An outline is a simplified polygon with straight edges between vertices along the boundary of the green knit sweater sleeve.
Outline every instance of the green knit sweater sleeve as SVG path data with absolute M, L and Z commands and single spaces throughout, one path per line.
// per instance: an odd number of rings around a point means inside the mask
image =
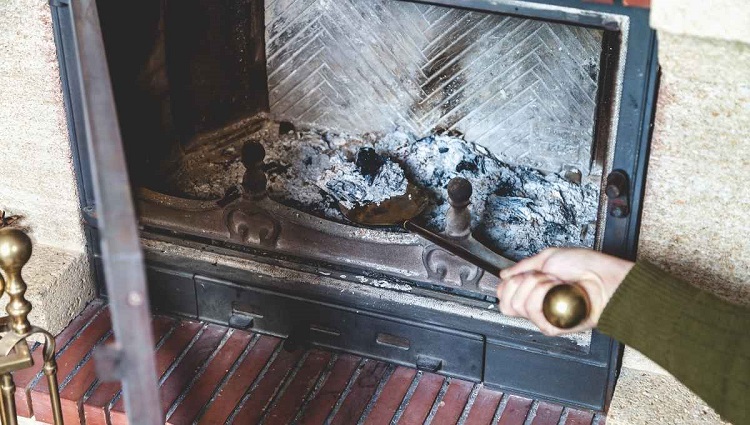
M 750 308 L 730 303 L 675 278 L 647 262 L 639 262 L 633 268 L 612 297 L 599 320 L 599 330 L 643 353 L 672 374 L 711 406 L 724 418 L 735 424 L 750 424 Z

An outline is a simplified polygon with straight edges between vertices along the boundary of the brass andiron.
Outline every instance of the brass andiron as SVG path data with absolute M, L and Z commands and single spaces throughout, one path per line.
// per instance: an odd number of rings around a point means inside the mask
M 32 250 L 31 240 L 23 231 L 10 227 L 0 227 L 0 296 L 7 292 L 9 299 L 6 307 L 7 317 L 0 318 L 0 381 L 0 417 L 3 425 L 14 425 L 18 423 L 14 396 L 15 390 L 12 372 L 35 366 L 26 340 L 30 335 L 38 334 L 44 337 L 43 357 L 44 363 L 42 369 L 48 381 L 54 424 L 63 424 L 62 413 L 56 372 L 57 368 L 55 357 L 55 341 L 53 336 L 45 330 L 31 325 L 28 319 L 28 315 L 32 307 L 29 301 L 24 298 L 27 286 L 21 275 L 22 268 L 29 260 Z

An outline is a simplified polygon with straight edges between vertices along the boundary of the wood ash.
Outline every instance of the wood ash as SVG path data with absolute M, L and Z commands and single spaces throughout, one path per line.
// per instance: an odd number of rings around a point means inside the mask
M 171 193 L 196 199 L 219 199 L 225 190 L 241 181 L 244 170 L 238 154 L 245 141 L 256 140 L 262 143 L 266 151 L 265 166 L 269 195 L 272 199 L 316 216 L 347 224 L 337 205 L 339 199 L 347 206 L 365 202 L 377 202 L 405 191 L 407 182 L 415 184 L 429 196 L 429 204 L 420 219 L 432 231 L 443 231 L 448 206 L 446 185 L 452 177 L 464 177 L 472 183 L 472 225 L 475 237 L 508 258 L 519 260 L 552 246 L 594 247 L 600 185 L 595 178 L 585 178 L 581 181 L 570 181 L 560 173 L 543 173 L 532 168 L 504 163 L 483 147 L 465 140 L 459 135 L 445 133 L 419 138 L 399 130 L 386 134 L 367 134 L 356 136 L 324 131 L 287 129 L 279 135 L 279 125 L 265 119 L 253 132 L 241 131 L 241 126 L 236 126 L 232 134 L 218 134 L 222 142 L 212 139 L 179 158 L 167 180 Z
M 331 157 L 329 163 L 330 167 L 322 172 L 316 184 L 319 188 L 336 199 L 346 208 L 350 209 L 356 206 L 371 203 L 378 204 L 389 198 L 405 194 L 408 182 L 402 168 L 388 158 L 380 155 L 371 147 L 364 147 L 357 152 L 356 161 L 352 162 L 338 156 Z

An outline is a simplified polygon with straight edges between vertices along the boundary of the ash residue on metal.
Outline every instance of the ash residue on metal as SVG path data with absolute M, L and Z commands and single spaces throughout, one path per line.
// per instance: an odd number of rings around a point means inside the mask
M 311 131 L 289 131 L 279 136 L 278 126 L 266 124 L 260 132 L 222 135 L 223 140 L 232 140 L 231 144 L 206 141 L 205 148 L 184 155 L 170 181 L 174 191 L 181 195 L 206 199 L 220 198 L 227 188 L 241 181 L 244 169 L 237 156 L 245 140 L 259 140 L 267 150 L 264 165 L 268 180 L 269 194 L 273 199 L 306 212 L 334 221 L 346 222 L 337 207 L 337 198 L 352 202 L 376 201 L 403 192 L 406 183 L 400 172 L 429 195 L 430 202 L 421 219 L 428 228 L 439 232 L 443 229 L 448 206 L 446 186 L 452 177 L 462 176 L 473 184 L 472 206 L 472 227 L 477 238 L 509 258 L 519 260 L 550 246 L 570 246 L 593 247 L 594 242 L 599 194 L 598 183 L 584 177 L 583 182 L 569 181 L 560 174 L 545 174 L 532 168 L 507 164 L 499 160 L 483 147 L 467 141 L 457 135 L 435 134 L 419 139 L 398 130 L 385 135 L 368 134 L 357 136 Z M 383 163 L 370 168 L 357 159 L 364 149 L 383 158 Z
M 332 196 L 348 209 L 368 203 L 379 203 L 389 198 L 406 194 L 407 181 L 402 168 L 396 163 L 385 157 L 378 154 L 370 146 L 359 150 L 354 163 L 339 156 L 332 156 L 329 163 L 330 167 L 324 171 L 316 183 L 319 188 Z
M 557 174 L 544 174 L 529 167 L 509 165 L 499 160 L 482 147 L 451 135 L 435 135 L 417 140 L 404 133 L 396 132 L 387 135 L 375 144 L 378 150 L 403 166 L 409 178 L 430 194 L 431 202 L 425 214 L 427 226 L 435 230 L 442 230 L 448 206 L 446 188 L 450 179 L 459 175 L 472 183 L 472 227 L 477 238 L 496 249 L 509 258 L 517 260 L 536 253 L 549 246 L 574 246 L 593 247 L 599 192 L 598 186 L 592 182 L 578 184 L 569 181 Z

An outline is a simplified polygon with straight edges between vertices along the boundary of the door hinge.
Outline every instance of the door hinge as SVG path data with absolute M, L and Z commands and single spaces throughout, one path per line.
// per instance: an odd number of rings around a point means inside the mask
M 625 218 L 630 214 L 629 185 L 629 180 L 627 174 L 621 170 L 615 170 L 608 175 L 605 192 L 608 200 L 608 210 L 610 215 L 616 218 Z

